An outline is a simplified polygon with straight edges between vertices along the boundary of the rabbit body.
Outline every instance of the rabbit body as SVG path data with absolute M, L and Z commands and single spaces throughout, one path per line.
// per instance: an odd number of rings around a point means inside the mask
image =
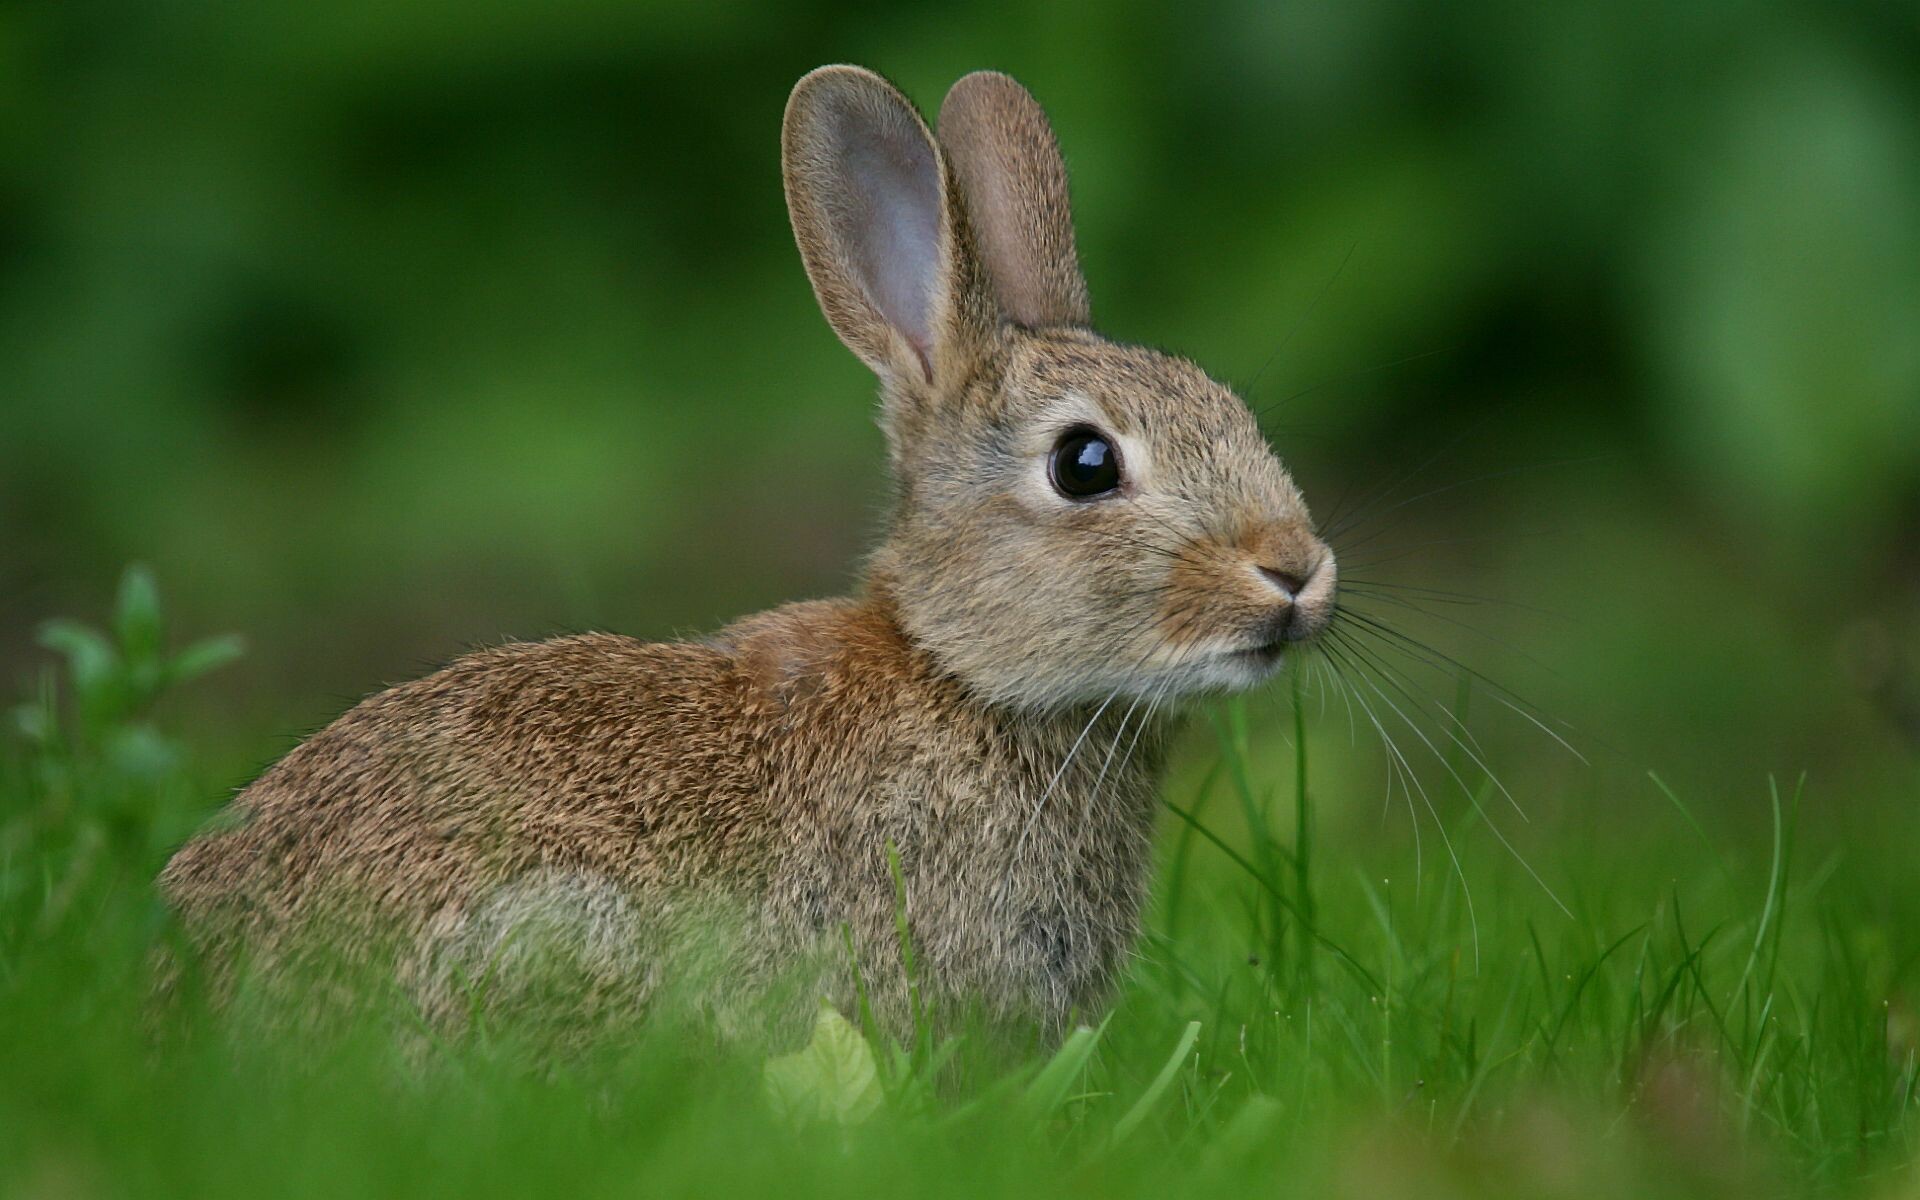
M 1039 105 L 1008 77 L 980 72 L 956 83 L 941 112 L 939 141 L 894 87 L 860 68 L 824 67 L 796 86 L 783 129 L 786 192 L 801 255 L 829 325 L 877 375 L 896 500 L 857 598 L 799 604 L 743 620 L 707 641 L 656 645 L 600 634 L 487 650 L 368 699 L 290 753 L 237 798 L 229 826 L 197 837 L 168 865 L 160 884 L 202 947 L 268 965 L 291 957 L 316 925 L 355 958 L 385 963 L 431 1016 L 456 1017 L 481 997 L 489 1008 L 629 1014 L 674 991 L 738 1029 L 765 1028 L 768 995 L 802 1018 L 821 995 L 848 1009 L 862 981 L 882 1019 L 904 1029 L 912 1008 L 896 918 L 904 917 L 924 996 L 938 1007 L 1057 1030 L 1108 995 L 1134 939 L 1148 879 L 1153 803 L 1173 706 L 1184 696 L 1257 686 L 1279 669 L 1284 649 L 1324 628 L 1334 609 L 1335 567 L 1296 488 L 1241 399 L 1186 361 L 1094 334 L 1073 242 L 1063 163 Z
M 912 945 L 932 1006 L 994 1000 L 990 1016 L 1054 1026 L 1103 998 L 1130 945 L 1146 882 L 1160 729 L 1075 713 L 1041 721 L 977 701 L 906 640 L 880 590 L 861 600 L 802 603 L 743 620 L 707 643 L 651 644 L 604 634 L 489 649 L 368 699 L 287 755 L 237 800 L 238 827 L 196 839 L 169 864 L 161 885 L 186 918 L 257 947 L 356 913 L 349 944 L 397 950 L 426 1011 L 457 1016 L 471 1001 L 462 990 L 515 958 L 514 931 L 558 919 L 542 933 L 572 939 L 601 1005 L 638 1009 L 675 969 L 721 971 L 727 983 L 704 1001 L 730 1025 L 766 1019 L 761 990 L 808 963 L 787 1026 L 821 993 L 850 1012 L 856 996 L 842 926 L 861 950 L 863 980 L 884 1020 L 908 1020 L 888 847 L 895 848 L 909 905 Z M 1092 745 L 1048 785 L 1083 731 Z M 727 897 L 729 912 L 703 906 L 708 896 Z M 1043 793 L 1049 820 L 1030 822 Z

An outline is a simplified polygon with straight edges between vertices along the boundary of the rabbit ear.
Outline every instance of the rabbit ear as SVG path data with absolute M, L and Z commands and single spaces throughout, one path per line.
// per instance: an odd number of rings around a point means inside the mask
M 979 252 L 1001 312 L 1012 321 L 1026 326 L 1087 325 L 1090 319 L 1087 290 L 1077 259 L 1064 163 L 1047 117 L 1035 99 L 1009 75 L 981 70 L 961 78 L 948 93 L 939 116 L 939 137 L 964 200 Z
M 898 89 L 873 72 L 850 66 L 827 66 L 812 71 L 798 82 L 788 102 L 783 127 L 783 171 L 789 212 L 805 266 L 825 316 L 841 340 L 880 375 L 892 381 L 933 383 L 962 366 L 958 359 L 972 354 L 983 308 L 963 228 L 950 201 L 946 166 L 924 122 Z

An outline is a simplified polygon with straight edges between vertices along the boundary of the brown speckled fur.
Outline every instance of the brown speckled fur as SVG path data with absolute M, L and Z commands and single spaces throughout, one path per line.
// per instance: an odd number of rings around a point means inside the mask
M 1297 492 L 1241 401 L 1189 363 L 1088 332 L 1059 155 L 1038 105 L 1006 77 L 981 72 L 955 86 L 940 119 L 955 141 L 952 162 L 892 85 L 859 68 L 829 67 L 802 79 L 789 106 L 783 144 L 796 237 L 829 324 L 878 373 L 898 502 L 861 594 L 750 616 L 702 643 L 650 644 L 602 633 L 486 650 L 367 699 L 290 753 L 239 795 L 229 819 L 176 854 L 160 886 L 216 963 L 242 953 L 269 967 L 315 930 L 394 973 L 430 1016 L 465 1012 L 477 978 L 496 1009 L 543 1002 L 516 984 L 557 952 L 587 984 L 566 1002 L 617 1015 L 675 988 L 728 1023 L 754 1024 L 776 979 L 794 983 L 777 1029 L 790 1027 L 819 994 L 850 1008 L 854 982 L 841 939 L 849 931 L 881 1017 L 906 1021 L 887 846 L 898 850 L 915 950 L 930 1000 L 1053 1031 L 1106 998 L 1131 948 L 1147 883 L 1154 793 L 1168 735 L 1167 703 L 1195 693 L 1253 686 L 1276 670 L 1281 646 L 1323 627 L 1333 606 L 1334 568 Z M 1070 501 L 1048 483 L 1047 456 L 1066 430 L 1103 430 L 1123 463 L 1123 486 L 1096 501 Z M 1300 583 L 1291 597 L 1258 567 Z

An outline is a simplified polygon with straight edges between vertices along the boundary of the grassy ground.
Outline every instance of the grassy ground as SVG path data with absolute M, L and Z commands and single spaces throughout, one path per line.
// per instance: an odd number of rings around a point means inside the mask
M 168 927 L 149 885 L 166 852 L 216 805 L 229 774 L 147 723 L 157 697 L 234 652 L 219 642 L 166 653 L 150 588 L 134 576 L 105 634 L 66 624 L 49 632 L 68 667 L 18 714 L 0 778 L 0 1195 L 456 1195 L 1008 1194 L 1599 1195 L 1914 1194 L 1919 906 L 1911 880 L 1915 817 L 1895 796 L 1822 796 L 1817 783 L 1755 773 L 1741 807 L 1704 809 L 1653 778 L 1575 771 L 1575 799 L 1520 820 L 1477 756 L 1445 741 L 1416 771 L 1434 808 L 1398 784 L 1381 819 L 1380 749 L 1350 733 L 1348 711 L 1309 688 L 1203 712 L 1169 789 L 1157 901 L 1136 967 L 1115 1009 L 1065 1045 L 953 1092 L 927 1084 L 944 1047 L 874 1045 L 832 1021 L 800 1056 L 768 1064 L 670 1030 L 551 1069 L 533 1068 L 507 1035 L 478 1036 L 407 1063 L 378 1032 L 319 1045 L 234 1030 L 186 1015 L 157 1035 L 146 1000 L 147 954 Z

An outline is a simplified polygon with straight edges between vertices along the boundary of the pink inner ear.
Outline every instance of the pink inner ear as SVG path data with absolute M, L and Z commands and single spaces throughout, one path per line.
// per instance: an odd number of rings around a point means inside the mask
M 938 171 L 931 148 L 915 129 L 896 130 L 885 125 L 861 131 L 851 138 L 845 152 L 853 207 L 858 210 L 844 215 L 846 242 L 855 257 L 862 287 L 884 320 L 913 344 L 925 369 L 930 369 L 933 338 L 931 329 L 934 291 L 939 274 L 940 193 Z

